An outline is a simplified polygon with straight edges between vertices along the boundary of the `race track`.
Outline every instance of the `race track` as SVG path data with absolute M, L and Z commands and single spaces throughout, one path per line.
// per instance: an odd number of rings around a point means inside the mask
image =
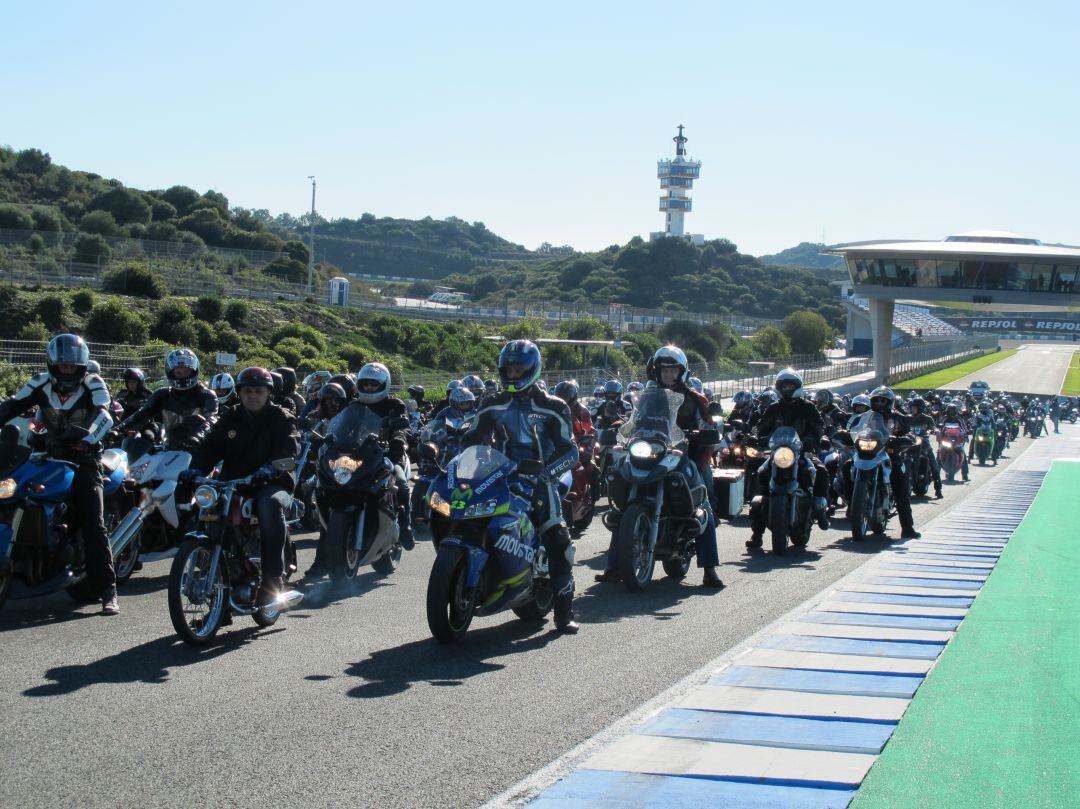
M 1022 345 L 1014 355 L 961 378 L 948 385 L 950 389 L 967 388 L 971 382 L 980 380 L 988 382 L 992 390 L 1002 390 L 1043 395 L 1055 395 L 1059 393 L 1073 353 L 1078 348 L 1072 344 L 1057 344 L 1045 342 Z

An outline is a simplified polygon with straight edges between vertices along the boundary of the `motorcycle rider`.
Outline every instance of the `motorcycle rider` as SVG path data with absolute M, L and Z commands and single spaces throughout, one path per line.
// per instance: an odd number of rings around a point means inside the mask
M 733 396 L 733 407 L 728 417 L 728 421 L 739 420 L 746 424 L 751 416 L 754 399 L 753 395 L 747 390 L 740 390 Z
M 966 441 L 968 430 L 968 426 L 966 422 L 960 414 L 959 406 L 954 402 L 948 402 L 945 407 L 939 428 L 943 428 L 947 423 L 951 423 L 960 427 L 963 431 L 964 436 L 963 441 Z M 965 454 L 961 471 L 963 481 L 968 481 L 969 477 L 969 456 Z
M 566 380 L 555 386 L 554 395 L 564 401 L 570 409 L 574 438 L 581 451 L 581 462 L 589 471 L 590 484 L 595 497 L 599 489 L 599 468 L 593 461 L 593 449 L 597 435 L 594 429 L 590 412 L 579 400 L 580 387 L 576 380 Z
M 306 403 L 303 397 L 296 391 L 297 379 L 295 370 L 290 367 L 284 366 L 274 369 L 271 373 L 275 380 L 281 380 L 275 390 L 275 397 L 277 402 L 298 416 L 302 413 Z
M 688 363 L 684 352 L 676 346 L 668 345 L 657 349 L 649 363 L 650 385 L 679 394 L 683 397 L 676 416 L 676 424 L 687 436 L 689 445 L 693 445 L 693 432 L 704 429 L 714 429 L 710 416 L 708 399 L 688 386 Z M 716 536 L 716 525 L 714 505 L 715 497 L 712 474 L 711 447 L 699 447 L 692 450 L 688 447 L 676 468 L 690 480 L 691 487 L 701 484 L 705 485 L 708 496 L 704 503 L 707 521 L 704 531 L 698 535 L 696 545 L 697 566 L 703 569 L 703 586 L 717 589 L 724 586 L 717 572 L 719 561 Z M 607 569 L 595 578 L 600 581 L 618 581 L 612 553 L 609 548 Z
M 38 418 L 48 430 L 44 435 L 45 451 L 50 457 L 74 463 L 76 467 L 72 484 L 70 518 L 78 522 L 82 532 L 87 576 L 100 590 L 103 615 L 115 615 L 119 613 L 111 548 L 104 524 L 103 483 L 101 464 L 102 440 L 113 424 L 108 408 L 111 400 L 107 387 L 99 375 L 88 373 L 89 353 L 83 338 L 70 334 L 61 334 L 54 337 L 47 346 L 46 372 L 35 375 L 12 396 L 0 403 L 0 426 L 37 408 Z
M 397 472 L 397 483 L 399 542 L 404 550 L 412 550 L 415 544 L 412 526 L 411 503 L 408 478 L 404 475 L 409 437 L 409 421 L 405 404 L 402 400 L 390 395 L 391 375 L 386 365 L 378 362 L 364 364 L 357 374 L 356 381 L 357 392 L 356 403 L 360 404 L 382 419 L 384 424 L 383 437 L 388 446 L 387 456 L 394 465 Z
M 901 455 L 896 454 L 891 465 L 890 485 L 892 490 L 897 513 L 902 529 L 901 538 L 918 538 L 922 535 L 915 529 L 910 501 L 911 487 L 909 470 Z M 896 397 L 894 392 L 886 386 L 880 386 L 872 391 L 870 395 L 872 412 L 881 415 L 889 435 L 893 437 L 903 436 L 910 433 L 910 420 L 908 416 L 897 412 L 894 406 Z
M 537 385 L 542 369 L 540 349 L 530 340 L 517 339 L 506 343 L 498 357 L 498 371 L 503 391 L 486 399 L 478 413 L 474 427 L 464 438 L 463 447 L 494 443 L 505 455 L 516 461 L 541 460 L 546 469 L 546 474 L 535 489 L 532 519 L 547 551 L 552 588 L 555 592 L 554 618 L 557 630 L 571 635 L 580 631 L 573 612 L 574 580 L 572 575 L 573 549 L 568 529 L 563 522 L 560 499 L 554 488 L 560 475 L 574 467 L 578 460 L 578 448 L 573 439 L 570 410 L 563 401 L 540 390 Z M 536 459 L 538 442 L 543 458 Z
M 835 402 L 834 394 L 828 389 L 821 389 L 815 393 L 813 399 L 815 406 L 821 415 L 824 426 L 825 434 L 830 437 L 848 421 L 846 415 Z
M 847 429 L 850 429 L 859 422 L 859 417 L 871 409 L 870 397 L 866 394 L 859 394 L 852 399 L 851 406 L 851 414 L 847 421 Z
M 975 453 L 975 447 L 977 438 L 976 434 L 979 428 L 988 429 L 993 435 L 994 425 L 994 421 L 989 401 L 984 400 L 979 402 L 973 423 L 968 455 L 973 457 Z
M 431 412 L 433 407 L 433 403 L 425 400 L 426 391 L 422 385 L 414 384 L 409 387 L 407 391 L 409 396 L 416 404 L 417 411 L 423 417 L 428 416 Z
M 929 436 L 937 432 L 937 424 L 927 411 L 927 402 L 922 398 L 917 396 L 908 402 L 909 418 L 909 425 L 912 430 L 919 429 L 923 438 L 921 450 L 926 457 L 931 471 L 936 500 L 943 498 L 940 471 L 940 464 L 929 442 Z
M 461 381 L 457 379 L 452 379 L 446 385 L 444 398 L 434 403 L 433 412 L 437 414 L 440 413 L 450 406 L 450 396 L 453 390 L 461 386 Z
M 319 388 L 319 402 L 317 407 L 306 415 L 304 421 L 306 428 L 324 434 L 326 425 L 345 407 L 346 401 L 345 392 L 341 386 L 335 383 L 328 383 Z
M 235 403 L 236 398 L 235 381 L 231 374 L 223 372 L 214 375 L 210 381 L 210 388 L 217 398 L 219 408 Z
M 815 517 L 820 528 L 826 531 L 829 527 L 827 495 L 829 480 L 828 471 L 814 453 L 824 435 L 824 425 L 820 413 L 814 405 L 802 398 L 803 379 L 793 368 L 786 368 L 776 375 L 774 382 L 777 401 L 769 405 L 755 424 L 755 432 L 763 440 L 780 427 L 787 426 L 793 428 L 801 440 L 807 458 L 814 467 L 813 480 L 810 480 L 810 468 L 803 464 L 799 467 L 799 485 L 806 490 L 812 490 Z M 763 464 L 757 471 L 758 490 L 763 498 L 751 511 L 752 523 L 752 537 L 745 543 L 748 548 L 761 548 L 767 524 L 770 468 Z
M 159 420 L 163 424 L 166 439 L 171 448 L 189 451 L 208 435 L 217 412 L 218 400 L 214 393 L 199 381 L 199 359 L 190 349 L 177 349 L 170 352 L 165 363 L 168 387 L 156 390 L 142 407 L 122 422 L 117 429 L 122 431 L 138 429 L 149 420 Z
M 284 568 L 284 551 L 286 536 L 286 514 L 290 508 L 295 487 L 295 471 L 276 468 L 275 462 L 292 462 L 300 451 L 295 414 L 272 402 L 274 381 L 269 371 L 261 366 L 243 369 L 235 380 L 240 403 L 227 408 L 201 443 L 193 449 L 191 467 L 180 474 L 180 481 L 185 483 L 205 474 L 202 470 L 212 469 L 218 462 L 222 463 L 220 479 L 229 480 L 254 475 L 253 486 L 258 490 L 255 498 L 261 538 L 262 579 L 256 603 L 260 608 L 272 605 L 280 593 Z
M 780 396 L 773 387 L 767 387 L 757 397 L 753 410 L 747 423 L 747 428 L 752 430 L 756 428 L 762 417 L 768 408 L 780 400 Z
M 461 381 L 463 386 L 472 392 L 478 402 L 482 402 L 483 398 L 487 395 L 486 385 L 480 376 L 473 374 L 464 377 Z
M 124 370 L 122 377 L 125 389 L 114 398 L 122 405 L 125 418 L 135 412 L 144 404 L 151 394 L 145 383 L 145 374 L 141 369 L 130 367 Z
M 609 429 L 615 427 L 623 422 L 628 412 L 627 405 L 623 398 L 623 384 L 617 379 L 610 379 L 604 385 L 602 399 L 596 411 L 596 425 L 598 429 Z

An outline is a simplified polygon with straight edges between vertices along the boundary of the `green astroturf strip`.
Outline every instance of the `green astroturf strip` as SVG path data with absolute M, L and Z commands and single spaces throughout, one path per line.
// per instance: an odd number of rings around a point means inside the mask
M 1075 351 L 1061 391 L 1061 395 L 1072 396 L 1080 396 L 1080 351 Z
M 1016 353 L 1017 349 L 1009 349 L 984 355 L 944 369 L 917 377 L 898 383 L 894 387 L 898 389 L 927 389 L 940 387 L 964 376 L 1007 358 Z
M 854 809 L 945 807 L 952 809 L 1015 809 L 1080 807 L 1080 528 L 1080 462 L 1059 461 L 1053 466 L 1031 510 L 1012 538 L 957 634 L 920 690 L 850 806 Z

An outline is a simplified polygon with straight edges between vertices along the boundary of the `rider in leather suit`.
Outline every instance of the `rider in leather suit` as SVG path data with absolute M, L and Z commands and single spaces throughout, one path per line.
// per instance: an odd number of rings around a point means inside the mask
M 901 538 L 918 538 L 922 535 L 915 530 L 910 501 L 911 491 L 910 473 L 899 452 L 893 459 L 890 481 L 897 513 L 902 529 Z M 882 386 L 873 390 L 870 395 L 871 409 L 882 416 L 890 436 L 896 437 L 910 434 L 910 417 L 896 411 L 894 405 L 896 397 L 893 391 L 887 387 Z
M 166 359 L 166 377 L 170 386 L 154 392 L 142 407 L 126 418 L 117 428 L 121 431 L 139 428 L 151 419 L 160 419 L 164 428 L 166 440 L 171 449 L 190 451 L 202 441 L 209 432 L 217 412 L 218 402 L 216 395 L 199 381 L 199 362 L 197 356 L 188 349 L 178 349 L 171 352 Z
M 573 614 L 574 579 L 572 574 L 573 546 L 561 512 L 561 503 L 555 488 L 559 477 L 574 467 L 578 460 L 578 448 L 573 439 L 570 410 L 562 400 L 548 394 L 537 386 L 542 366 L 541 355 L 537 346 L 529 340 L 513 340 L 506 344 L 499 355 L 498 368 L 503 390 L 485 398 L 473 428 L 464 438 L 463 447 L 493 443 L 499 450 L 515 461 L 542 460 L 547 473 L 536 491 L 532 518 L 547 550 L 552 586 L 555 592 L 554 615 L 557 630 L 572 634 L 580 630 Z
M 937 423 L 927 412 L 926 402 L 920 397 L 915 397 L 908 402 L 908 408 L 910 416 L 910 426 L 913 430 L 918 428 L 923 438 L 922 451 L 926 456 L 931 470 L 936 499 L 942 499 L 942 487 L 940 475 L 940 464 L 935 453 L 929 443 L 929 436 L 937 431 Z

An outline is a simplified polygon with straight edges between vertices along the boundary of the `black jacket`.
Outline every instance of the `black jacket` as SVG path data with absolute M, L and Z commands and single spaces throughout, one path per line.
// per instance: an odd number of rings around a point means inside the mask
M 269 403 L 258 413 L 252 416 L 239 404 L 227 408 L 200 445 L 194 449 L 191 467 L 207 473 L 219 460 L 223 462 L 221 477 L 225 481 L 247 476 L 276 460 L 295 459 L 299 452 L 299 439 L 295 417 L 277 405 Z M 290 490 L 295 486 L 295 472 L 279 472 L 274 479 Z
M 812 449 L 818 447 L 824 432 L 824 426 L 821 415 L 814 405 L 800 397 L 790 399 L 782 399 L 770 405 L 764 412 L 756 425 L 757 434 L 763 438 L 769 435 L 782 426 L 792 427 L 798 434 L 804 446 Z
M 349 406 L 365 407 L 373 413 L 383 419 L 384 427 L 382 438 L 389 445 L 388 456 L 395 464 L 401 464 L 407 450 L 409 433 L 409 424 L 406 406 L 402 400 L 389 395 L 386 399 L 372 404 L 365 404 L 358 402 L 352 402 Z
M 158 389 L 135 413 L 125 418 L 121 426 L 140 428 L 146 421 L 160 419 L 170 446 L 177 449 L 189 450 L 203 440 L 209 432 L 218 407 L 217 396 L 211 391 L 200 383 L 188 389 L 180 390 L 169 388 Z M 200 416 L 203 421 L 191 418 Z

